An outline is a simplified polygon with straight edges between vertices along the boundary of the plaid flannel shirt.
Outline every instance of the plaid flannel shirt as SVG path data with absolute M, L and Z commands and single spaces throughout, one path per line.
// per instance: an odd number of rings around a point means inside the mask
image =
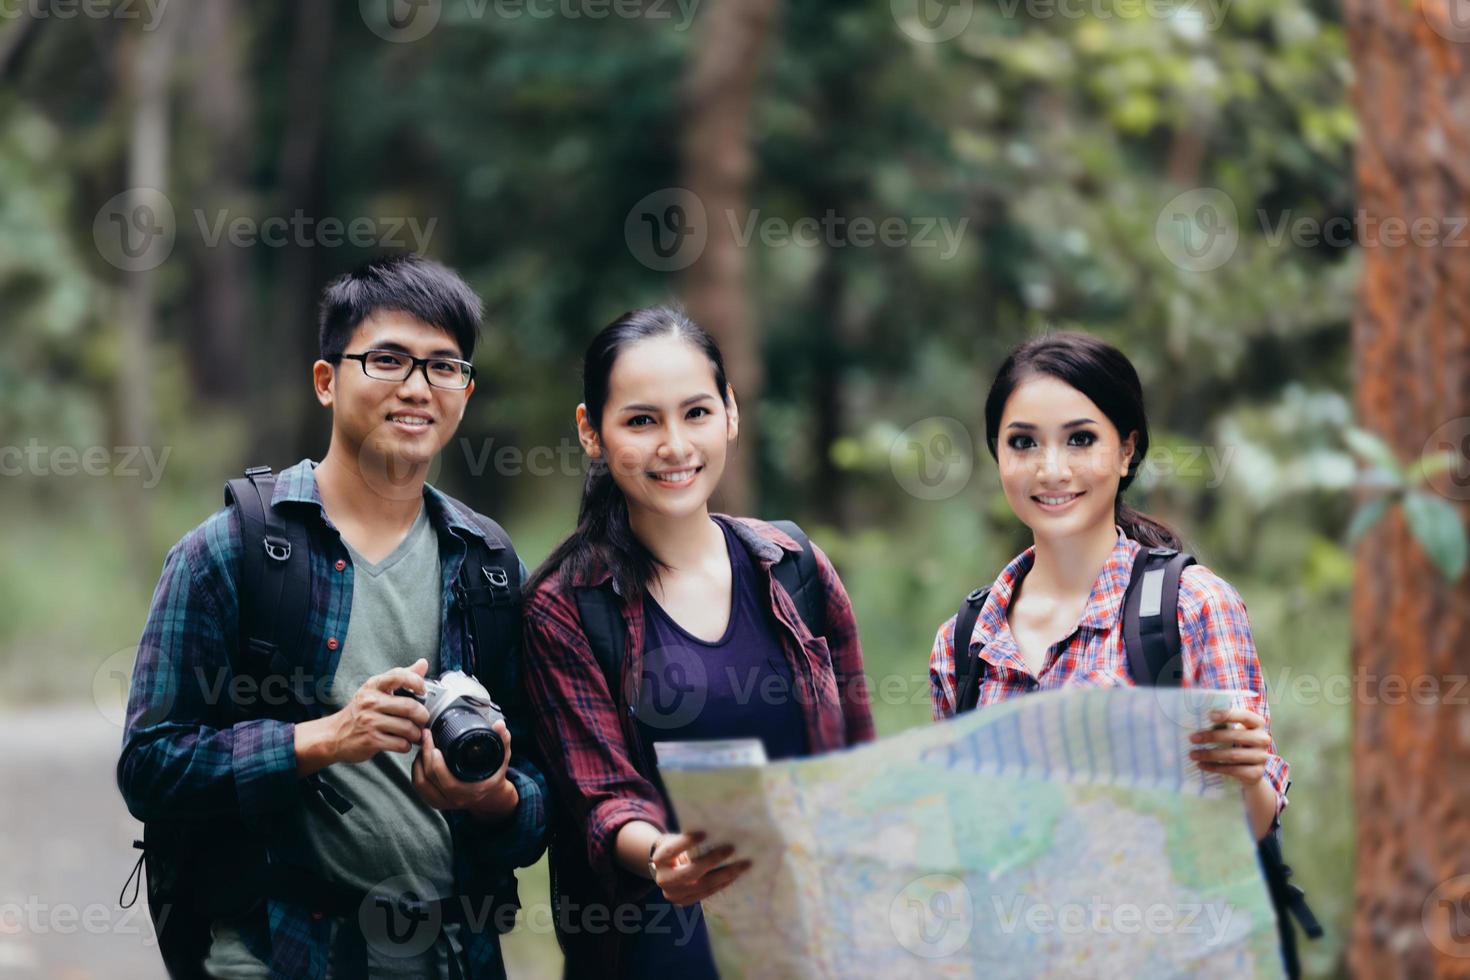
M 1075 632 L 1050 649 L 1039 675 L 1033 675 L 1022 660 L 1006 614 L 1018 584 L 1034 564 L 1034 548 L 1028 549 L 1010 562 L 995 581 L 978 618 L 970 642 L 981 645 L 980 655 L 988 665 L 979 693 L 978 708 L 1033 691 L 1072 686 L 1133 686 L 1122 630 L 1122 605 L 1140 545 L 1119 532 L 1117 542 L 1094 584 Z M 1185 568 L 1179 584 L 1178 615 L 1185 685 L 1205 688 L 1254 691 L 1257 699 L 1236 699 L 1236 705 L 1258 712 L 1271 727 L 1265 686 L 1244 603 L 1236 590 L 1208 568 L 1198 564 Z M 956 713 L 956 669 L 953 636 L 956 617 L 952 617 L 937 631 L 930 657 L 931 704 L 935 721 Z M 1273 742 L 1264 773 L 1278 795 L 1278 817 L 1286 805 L 1289 765 L 1276 753 Z
M 547 768 L 562 801 L 584 832 L 588 859 L 615 903 L 640 896 L 651 886 L 647 879 L 620 869 L 614 858 L 616 832 L 629 821 L 644 820 L 664 830 L 670 826 L 667 811 L 653 781 L 655 762 L 645 756 L 628 699 L 641 675 L 644 622 L 642 602 L 619 599 L 626 632 L 621 684 L 611 691 L 582 628 L 574 588 L 606 585 L 613 577 L 605 567 L 576 582 L 564 582 L 560 573 L 549 576 L 527 600 L 525 610 L 527 688 L 535 710 L 533 722 Z M 780 642 L 802 691 L 798 697 L 813 755 L 872 739 L 874 731 L 855 617 L 845 589 L 826 555 L 813 544 L 826 597 L 826 636 L 812 636 L 786 590 L 770 572 L 784 552 L 800 550 L 795 540 L 764 521 L 714 515 L 714 519 L 730 528 L 757 561 L 766 584 Z
M 185 536 L 167 555 L 137 654 L 117 775 L 128 809 L 138 819 L 235 817 L 263 839 L 272 862 L 294 863 L 303 844 L 277 832 L 280 818 L 302 803 L 308 788 L 296 775 L 293 723 L 268 719 L 240 721 L 227 693 L 231 655 L 238 644 L 239 610 L 237 587 L 242 541 L 236 509 L 226 507 Z M 278 474 L 271 506 L 301 511 L 311 529 L 311 590 L 305 639 L 294 660 L 312 683 L 331 683 L 352 605 L 354 568 L 349 554 L 325 513 L 310 459 Z M 546 779 L 525 753 L 515 753 L 509 774 L 521 798 L 514 815 L 504 824 L 482 829 L 463 811 L 445 813 L 452 826 L 456 888 L 466 894 L 488 893 L 514 881 L 513 868 L 532 865 L 546 849 Z M 326 973 L 332 922 L 303 907 L 270 899 L 267 904 L 268 935 L 246 935 L 247 944 L 270 963 L 272 978 L 320 978 Z M 453 606 L 453 588 L 466 552 L 465 538 L 484 534 L 452 500 L 426 485 L 424 502 L 441 548 L 442 593 L 440 667 L 446 671 L 463 667 L 464 624 Z M 489 928 L 466 932 L 466 954 L 473 979 L 504 977 L 498 934 Z M 507 717 L 514 747 L 533 745 L 526 718 Z M 310 699 L 316 715 L 324 714 L 320 699 Z

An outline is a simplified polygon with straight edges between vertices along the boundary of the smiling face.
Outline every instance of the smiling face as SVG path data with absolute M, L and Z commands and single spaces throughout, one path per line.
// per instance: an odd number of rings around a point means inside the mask
M 1036 375 L 1017 385 L 1004 406 L 998 433 L 997 455 L 1004 494 L 1012 510 L 1038 537 L 1061 538 L 1090 534 L 1103 525 L 1114 525 L 1114 503 L 1122 477 L 1127 474 L 1135 443 L 1135 433 L 1122 438 L 1114 425 L 1087 396 L 1060 380 L 1048 375 Z
M 732 395 L 728 405 L 721 399 L 710 359 L 694 345 L 673 335 L 640 340 L 620 352 L 609 376 L 607 401 L 603 408 L 600 429 L 595 429 L 583 405 L 577 412 L 580 439 L 589 455 L 606 459 L 615 482 L 623 492 L 630 509 L 666 518 L 686 517 L 703 511 L 723 472 L 729 445 L 738 434 L 738 412 Z
M 313 368 L 319 402 L 333 409 L 333 437 L 367 468 L 395 470 L 402 466 L 424 468 L 456 433 L 474 384 L 461 391 L 429 386 L 422 369 L 417 366 L 405 381 L 386 381 L 367 376 L 361 361 L 344 360 L 334 365 L 319 360 Z M 464 358 L 458 345 L 448 333 L 405 313 L 380 310 L 359 323 L 346 347 L 346 354 L 360 354 L 370 349 L 398 351 L 417 357 Z

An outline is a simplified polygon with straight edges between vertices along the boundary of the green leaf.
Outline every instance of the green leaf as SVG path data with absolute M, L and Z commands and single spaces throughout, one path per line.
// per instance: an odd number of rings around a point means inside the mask
M 1363 535 L 1379 522 L 1388 510 L 1392 498 L 1384 496 L 1369 501 L 1358 509 L 1351 520 L 1347 532 L 1347 542 L 1349 546 L 1355 545 Z
M 1451 449 L 1442 452 L 1428 454 L 1422 457 L 1409 468 L 1408 477 L 1413 482 L 1424 482 L 1436 475 L 1454 468 L 1460 461 L 1461 457 Z
M 1446 499 L 1420 491 L 1412 491 L 1404 498 L 1404 511 L 1410 530 L 1433 562 L 1449 582 L 1457 581 L 1463 572 L 1470 555 L 1470 544 L 1467 544 L 1466 532 L 1456 507 Z
M 1351 427 L 1344 431 L 1344 440 L 1351 451 L 1373 467 L 1384 470 L 1401 478 L 1403 471 L 1393 450 L 1377 435 L 1358 427 Z

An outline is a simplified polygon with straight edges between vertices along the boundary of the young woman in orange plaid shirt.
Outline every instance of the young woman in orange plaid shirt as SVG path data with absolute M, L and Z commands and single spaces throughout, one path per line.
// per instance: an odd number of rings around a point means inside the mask
M 999 371 L 985 404 L 987 445 L 998 464 L 1005 496 L 1015 515 L 1033 531 L 1034 545 L 1011 561 L 992 585 L 969 640 L 983 662 L 977 708 L 1032 691 L 1077 685 L 1120 686 L 1133 684 L 1123 637 L 1123 601 L 1140 548 L 1183 548 L 1174 531 L 1123 503 L 1122 494 L 1132 482 L 1148 450 L 1149 436 L 1141 386 L 1135 369 L 1121 351 L 1082 334 L 1055 333 L 1025 343 L 1012 352 Z M 1180 579 L 1178 611 L 1184 685 L 1253 692 L 1213 719 L 1229 729 L 1194 733 L 1192 755 L 1203 769 L 1225 775 L 1240 783 L 1255 838 L 1264 838 L 1276 824 L 1287 797 L 1288 766 L 1274 751 L 1263 679 L 1243 601 L 1233 587 L 1203 565 L 1190 565 Z M 938 630 L 930 660 L 931 698 L 936 720 L 954 715 L 958 706 L 953 617 Z

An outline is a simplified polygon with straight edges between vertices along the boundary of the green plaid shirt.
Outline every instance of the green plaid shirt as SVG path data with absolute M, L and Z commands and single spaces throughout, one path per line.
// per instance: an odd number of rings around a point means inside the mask
M 265 718 L 241 721 L 229 666 L 238 643 L 241 530 L 236 510 L 226 507 L 189 533 L 168 553 L 141 640 L 132 681 L 117 781 L 130 811 L 139 820 L 230 817 L 263 838 L 271 862 L 295 863 L 304 845 L 277 830 L 311 790 L 296 774 L 293 723 Z M 307 521 L 311 536 L 311 591 L 304 641 L 293 658 L 308 691 L 331 682 L 352 604 L 353 565 L 339 534 L 327 518 L 309 459 L 278 475 L 271 506 Z M 515 813 L 506 823 L 482 829 L 464 812 L 447 813 L 454 831 L 456 889 L 463 894 L 505 894 L 514 884 L 513 869 L 538 861 L 546 845 L 546 781 L 525 755 L 534 742 L 527 718 L 506 708 L 515 753 L 509 774 L 521 798 Z M 269 899 L 261 935 L 245 935 L 246 943 L 270 964 L 272 978 L 320 978 L 326 973 L 332 922 L 294 904 Z M 426 485 L 425 506 L 440 543 L 442 586 L 440 667 L 445 671 L 463 668 L 466 627 L 452 595 L 470 536 L 484 537 L 479 528 L 453 500 Z M 466 952 L 473 980 L 505 976 L 497 933 L 488 927 L 466 931 Z M 324 714 L 319 699 L 306 698 L 316 714 Z

